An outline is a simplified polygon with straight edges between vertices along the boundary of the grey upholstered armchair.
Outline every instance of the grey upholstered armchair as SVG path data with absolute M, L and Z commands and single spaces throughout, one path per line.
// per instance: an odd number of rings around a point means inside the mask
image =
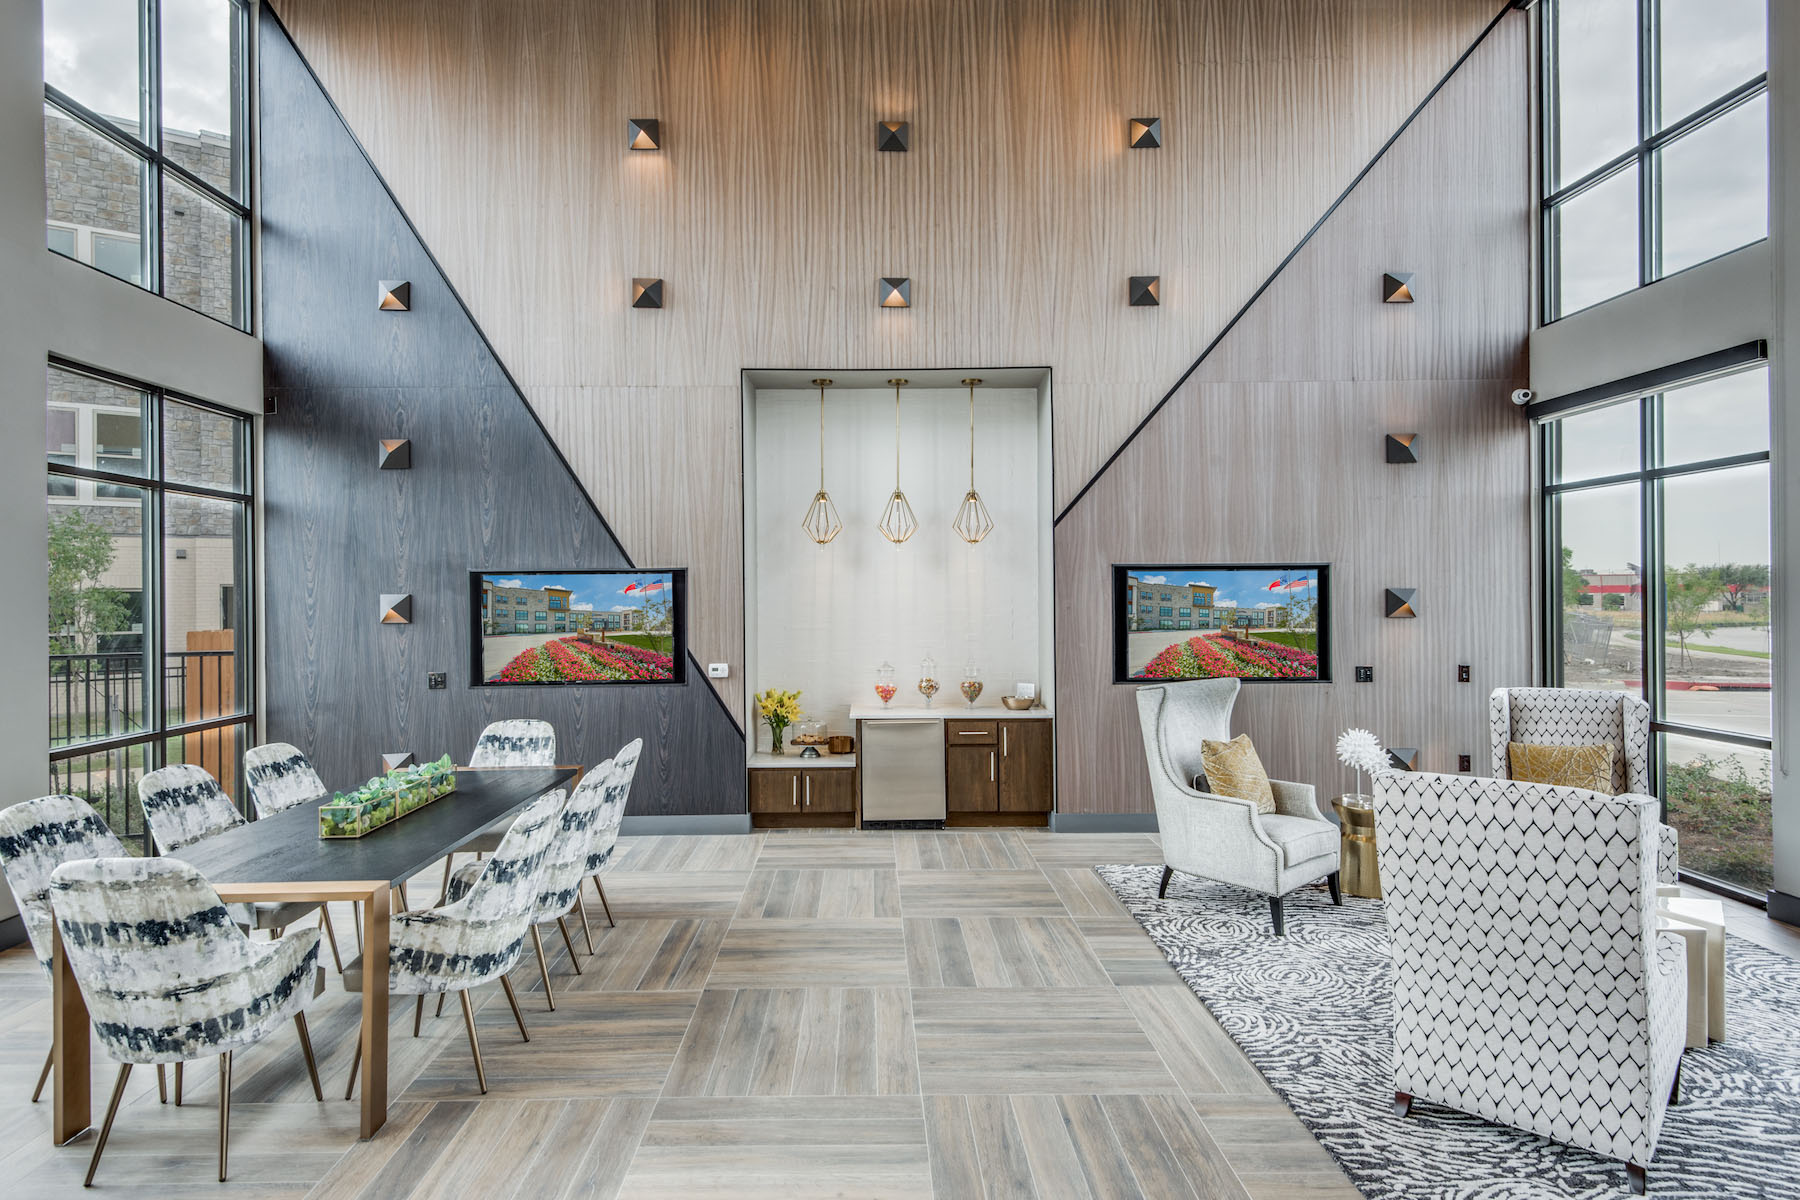
M 1247 888 L 1268 895 L 1275 934 L 1285 934 L 1282 897 L 1299 887 L 1327 879 L 1334 903 L 1342 904 L 1338 884 L 1339 838 L 1337 827 L 1317 810 L 1313 785 L 1270 780 L 1277 813 L 1260 815 L 1252 801 L 1215 794 L 1195 785 L 1204 782 L 1201 754 L 1203 740 L 1228 741 L 1230 712 L 1240 685 L 1234 678 L 1147 685 L 1136 692 L 1165 864 L 1159 895 L 1163 895 L 1175 870 Z

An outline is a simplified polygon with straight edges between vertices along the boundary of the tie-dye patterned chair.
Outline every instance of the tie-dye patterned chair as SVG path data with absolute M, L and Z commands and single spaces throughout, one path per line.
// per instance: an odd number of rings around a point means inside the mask
M 145 774 L 137 785 L 144 818 L 161 854 L 174 857 L 184 847 L 245 823 L 245 818 L 207 770 L 193 764 L 175 764 Z M 328 938 L 335 964 L 341 974 L 342 962 L 330 923 L 318 901 L 279 903 L 235 904 L 228 906 L 235 920 L 251 929 L 271 931 L 278 935 L 294 922 L 315 911 L 322 913 L 321 924 Z
M 261 1042 L 290 1019 L 294 1021 L 316 1097 L 322 1097 L 303 1009 L 323 986 L 318 971 L 319 930 L 308 928 L 268 943 L 250 941 L 200 872 L 177 859 L 108 857 L 67 862 L 52 873 L 51 901 L 70 965 L 85 998 L 94 1029 L 107 1053 L 121 1065 L 84 1182 L 91 1185 L 133 1065 L 182 1063 L 216 1053 L 220 1058 L 219 1181 L 227 1178 L 232 1052 Z
M 276 742 L 251 748 L 244 755 L 245 780 L 259 820 L 291 808 L 328 796 L 330 792 L 306 756 L 291 744 Z M 328 904 L 320 907 L 321 921 L 336 963 L 341 973 L 341 962 Z
M 480 734 L 468 765 L 474 768 L 556 766 L 556 734 L 549 722 L 535 719 L 510 719 L 490 723 Z
M 613 855 L 643 743 L 641 737 L 630 742 L 619 751 L 612 761 L 612 779 L 608 782 L 606 796 L 594 825 L 592 842 L 589 848 L 584 874 L 593 879 L 610 927 L 615 925 L 600 877 Z
M 485 1074 L 469 996 L 470 989 L 488 982 L 501 982 L 524 1040 L 530 1040 L 508 974 L 519 961 L 544 881 L 544 869 L 553 843 L 559 834 L 566 794 L 559 789 L 536 799 L 514 822 L 494 854 L 480 864 L 471 887 L 459 899 L 436 908 L 394 914 L 390 920 L 389 985 L 392 995 L 416 995 L 415 1033 L 422 1017 L 425 994 L 458 993 L 481 1092 L 486 1093 Z M 365 983 L 360 955 L 342 973 L 346 991 L 359 992 Z M 360 1038 L 345 1097 L 353 1096 L 361 1050 Z

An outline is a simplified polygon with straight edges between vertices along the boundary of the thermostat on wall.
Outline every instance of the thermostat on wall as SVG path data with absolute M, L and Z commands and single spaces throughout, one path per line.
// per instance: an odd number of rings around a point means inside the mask
M 722 679 L 729 677 L 729 664 L 725 663 L 710 663 L 708 666 L 708 677 L 716 679 Z

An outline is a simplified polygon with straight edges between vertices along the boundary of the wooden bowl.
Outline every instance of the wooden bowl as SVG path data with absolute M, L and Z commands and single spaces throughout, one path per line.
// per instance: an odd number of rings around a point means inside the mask
M 1001 703 L 1007 709 L 1013 711 L 1022 711 L 1030 709 L 1036 705 L 1036 699 L 1025 699 L 1013 696 L 1002 696 Z
M 828 749 L 831 754 L 836 755 L 851 754 L 854 749 L 854 738 L 846 735 L 833 735 L 828 740 Z

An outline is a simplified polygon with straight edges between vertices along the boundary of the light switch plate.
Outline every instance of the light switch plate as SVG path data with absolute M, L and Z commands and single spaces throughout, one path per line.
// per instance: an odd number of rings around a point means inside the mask
M 1469 665 L 1459 665 L 1457 677 L 1459 683 L 1469 683 L 1471 680 L 1471 669 Z
M 1460 754 L 1458 757 L 1458 771 L 1466 773 L 1472 770 L 1472 762 L 1470 754 Z
M 1359 683 L 1369 683 L 1373 682 L 1373 670 L 1372 666 L 1362 666 L 1360 665 L 1355 667 L 1355 681 Z
M 447 677 L 445 672 L 432 672 L 428 674 L 428 689 L 433 690 L 444 690 L 447 686 Z
M 721 679 L 729 677 L 730 670 L 728 663 L 709 663 L 707 669 L 709 677 L 715 679 Z

